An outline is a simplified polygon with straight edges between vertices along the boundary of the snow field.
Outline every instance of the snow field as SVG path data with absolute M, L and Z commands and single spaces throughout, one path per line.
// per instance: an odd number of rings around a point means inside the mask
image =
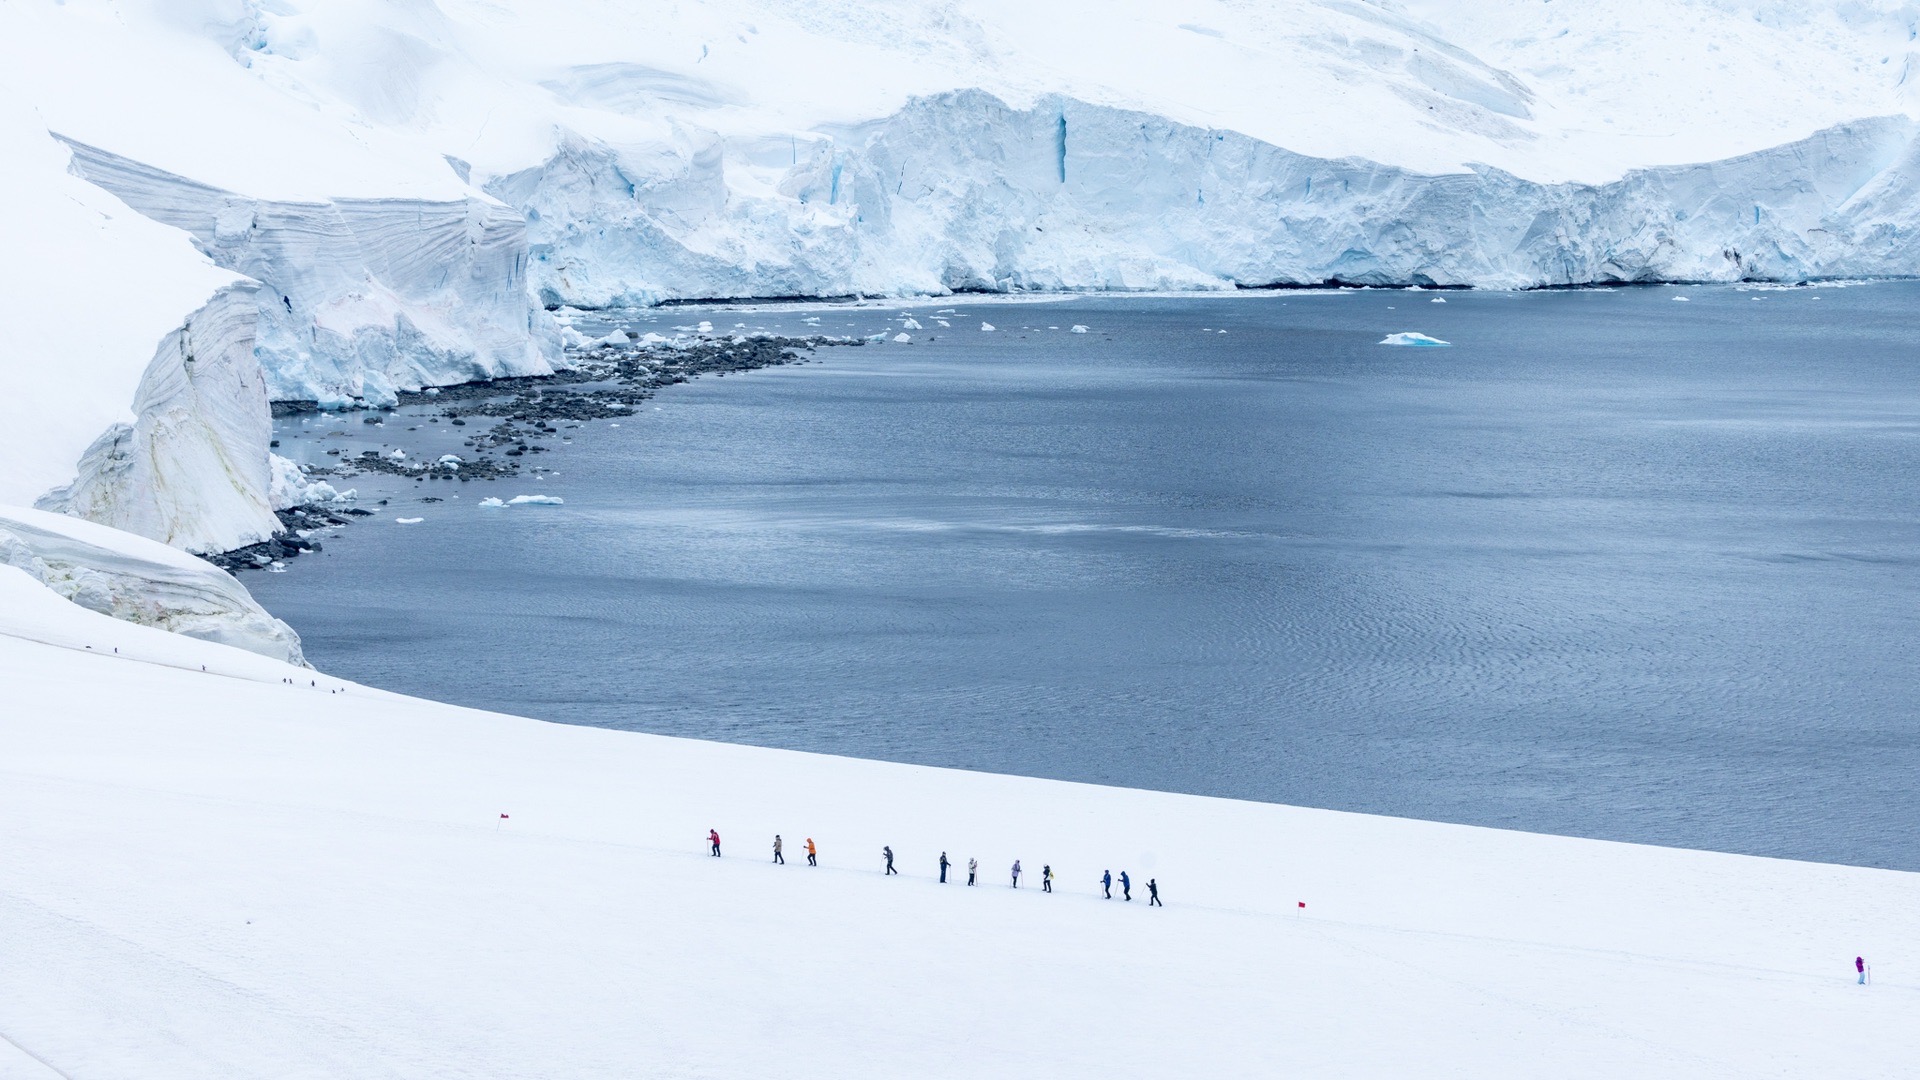
M 21 624 L 0 625 L 0 756 L 8 857 L 0 862 L 0 1033 L 69 1076 L 976 1076 L 1025 1068 L 1072 1076 L 1529 1076 L 1551 1061 L 1555 1076 L 1902 1076 L 1916 1049 L 1918 875 L 1653 848 L 825 757 L 540 723 L 353 688 L 261 657 L 113 621 L 67 605 L 58 646 L 20 638 Z M 939 851 L 982 862 L 982 887 L 934 884 Z M 1134 875 L 1136 900 L 1099 900 L 1102 869 Z M 1876 986 L 1852 985 L 1854 954 L 1876 963 Z M 880 845 L 892 844 L 903 877 L 881 878 Z M 769 865 L 773 833 L 786 837 L 790 866 Z M 1167 908 L 1146 908 L 1147 877 L 1159 878 Z M 1006 867 L 1018 856 L 1031 884 L 1008 889 Z M 706 828 L 720 830 L 728 857 L 705 855 Z M 1054 896 L 1036 888 L 1043 862 L 1060 875 Z M 805 837 L 820 843 L 822 867 L 804 866 Z

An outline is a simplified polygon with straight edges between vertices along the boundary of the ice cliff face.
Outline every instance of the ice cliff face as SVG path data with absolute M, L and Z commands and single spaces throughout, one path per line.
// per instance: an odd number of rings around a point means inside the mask
M 892 117 L 815 142 L 770 195 L 733 192 L 719 149 L 637 155 L 575 140 L 542 167 L 495 180 L 488 189 L 521 209 L 529 221 L 534 285 L 548 301 L 590 305 L 671 298 L 1028 289 L 1177 289 L 1341 282 L 1519 288 L 1605 282 L 1774 280 L 1920 274 L 1911 226 L 1920 215 L 1920 153 L 1912 120 L 1868 119 L 1826 130 L 1799 142 L 1725 161 L 1641 170 L 1607 184 L 1540 184 L 1491 168 L 1434 176 L 1363 160 L 1311 158 L 1241 135 L 1056 97 L 1019 110 L 976 90 L 919 99 Z
M 217 264 L 257 280 L 254 345 L 271 399 L 391 404 L 396 390 L 491 377 L 549 374 L 562 356 L 557 328 L 533 300 L 526 282 L 526 235 L 519 213 L 490 200 L 342 199 L 324 202 L 269 201 L 236 195 L 71 140 L 74 170 L 152 219 L 185 230 Z
M 90 446 L 79 462 L 75 480 L 40 499 L 39 506 L 117 528 L 189 551 L 221 551 L 265 539 L 280 528 L 270 505 L 268 387 L 254 350 L 259 287 L 244 283 L 223 289 L 160 343 L 134 394 L 134 422 L 113 425 Z
M 298 665 L 304 663 L 297 633 L 262 609 L 232 576 L 214 566 L 156 542 L 63 515 L 0 506 L 0 563 L 21 569 L 57 593 L 82 606 L 121 619 L 237 647 Z

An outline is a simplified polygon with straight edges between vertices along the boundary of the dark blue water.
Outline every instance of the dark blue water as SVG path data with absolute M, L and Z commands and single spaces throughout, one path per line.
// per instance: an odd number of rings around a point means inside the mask
M 397 501 L 280 575 L 249 575 L 256 596 L 297 628 L 321 668 L 402 692 L 556 720 L 915 762 L 1667 844 L 1920 869 L 1920 673 L 1920 350 L 1912 342 L 1920 284 L 1812 290 L 1655 289 L 1519 294 L 1360 293 L 961 306 L 944 329 L 917 303 L 915 344 L 824 350 L 821 363 L 672 387 L 619 427 L 592 423 L 544 459 L 558 474 L 490 484 L 390 485 Z M 695 321 L 842 332 L 900 329 L 899 309 L 661 314 L 660 325 Z M 482 495 L 562 495 L 566 506 L 477 510 Z M 1449 350 L 1381 347 L 1382 334 L 1408 329 L 1454 341 Z M 403 501 L 428 489 L 462 498 L 423 506 Z M 286 453 L 313 454 L 292 423 Z

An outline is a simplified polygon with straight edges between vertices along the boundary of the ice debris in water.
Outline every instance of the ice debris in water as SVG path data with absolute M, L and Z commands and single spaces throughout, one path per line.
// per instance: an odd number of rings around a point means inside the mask
M 1449 342 L 1416 332 L 1400 332 L 1390 334 L 1378 343 L 1382 345 L 1397 346 L 1426 347 L 1442 347 L 1451 346 Z
M 697 324 L 697 331 L 701 333 L 711 333 L 713 330 L 712 322 L 703 320 Z
M 403 460 L 407 457 L 403 449 L 395 448 L 388 456 L 396 461 Z
M 496 497 L 488 497 L 481 500 L 477 505 L 482 508 L 501 508 L 506 505 L 504 501 Z
M 404 517 L 395 519 L 396 523 L 401 524 L 416 524 L 424 521 L 424 517 L 417 517 L 407 518 Z
M 910 335 L 906 333 L 899 333 L 892 339 L 897 343 L 906 343 L 911 341 Z
M 456 455 L 452 454 L 446 454 L 441 456 L 438 460 L 439 465 L 446 466 L 457 469 L 463 464 L 463 459 Z
M 1443 298 L 1439 297 L 1435 297 L 1431 299 L 1430 303 L 1439 304 L 1445 304 L 1447 301 Z
M 1081 324 L 1075 324 L 1070 327 L 1070 333 L 1084 334 L 1089 332 L 1088 326 Z
M 565 501 L 559 497 L 541 494 L 542 495 L 520 495 L 508 500 L 507 505 L 562 505 Z
M 982 332 L 990 332 L 995 331 L 996 328 L 991 324 L 983 321 L 981 324 L 980 328 Z
M 868 335 L 864 340 L 872 344 L 880 344 L 887 341 L 887 335 L 883 333 Z
M 918 330 L 922 329 L 921 324 L 911 316 L 906 316 L 902 324 L 903 328 L 907 330 Z
M 1682 295 L 1673 297 L 1673 300 L 1679 302 L 1690 302 L 1690 297 Z

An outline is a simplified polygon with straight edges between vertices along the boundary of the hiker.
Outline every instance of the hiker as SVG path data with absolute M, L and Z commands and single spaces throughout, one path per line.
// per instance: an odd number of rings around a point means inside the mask
M 1866 966 L 1863 957 L 1856 956 L 1856 969 L 1858 973 L 1858 985 L 1866 985 Z
M 883 846 L 883 853 L 885 860 L 885 869 L 883 875 L 897 875 L 897 871 L 894 867 L 894 855 L 890 846 Z
M 777 833 L 773 842 L 773 861 L 775 864 L 784 865 L 783 848 L 782 838 Z
M 721 845 L 720 838 L 716 830 L 710 829 L 708 839 L 710 846 L 710 854 L 715 857 L 721 857 Z
M 807 861 L 809 866 L 817 866 L 817 850 L 813 839 L 809 837 L 806 840 L 805 846 L 807 854 Z
M 976 881 L 977 865 L 977 860 L 970 856 L 968 867 L 968 875 L 967 886 L 974 886 Z
M 1110 869 L 1103 872 L 1102 882 L 1103 888 L 1103 898 L 1107 899 L 1111 899 L 1111 893 L 1112 875 Z
M 1012 887 L 1018 889 L 1018 883 L 1021 871 L 1021 866 L 1020 862 L 1017 858 L 1013 864 L 1011 869 L 1012 879 Z
M 1148 884 L 1150 896 L 1149 906 L 1164 906 L 1158 895 L 1157 888 L 1157 883 L 1155 879 L 1150 878 Z
M 1053 879 L 1053 875 L 1049 864 L 1043 864 L 1043 893 L 1052 893 L 1051 884 Z
M 1123 892 L 1123 900 L 1130 901 L 1130 879 L 1126 871 L 1122 870 L 1119 879 Z
M 949 862 L 947 854 L 943 851 L 940 856 L 939 861 L 939 883 L 946 884 Z

